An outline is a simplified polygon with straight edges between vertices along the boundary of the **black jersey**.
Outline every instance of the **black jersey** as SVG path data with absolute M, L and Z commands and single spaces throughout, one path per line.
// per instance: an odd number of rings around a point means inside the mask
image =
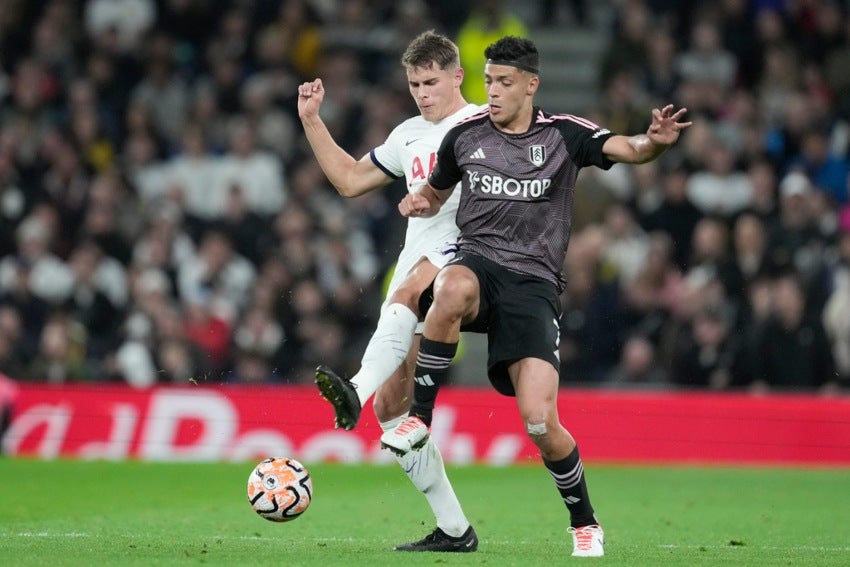
M 602 152 L 602 146 L 612 133 L 582 118 L 566 114 L 551 115 L 534 107 L 533 123 L 527 132 L 519 134 L 503 133 L 493 125 L 487 113 L 475 115 L 460 123 L 449 131 L 441 144 L 435 169 L 429 179 L 430 186 L 439 190 L 450 190 L 461 180 L 461 198 L 456 220 L 459 228 L 461 249 L 490 259 L 513 271 L 546 279 L 562 290 L 564 285 L 562 269 L 571 230 L 571 213 L 575 182 L 580 168 L 593 165 L 606 169 L 613 164 Z

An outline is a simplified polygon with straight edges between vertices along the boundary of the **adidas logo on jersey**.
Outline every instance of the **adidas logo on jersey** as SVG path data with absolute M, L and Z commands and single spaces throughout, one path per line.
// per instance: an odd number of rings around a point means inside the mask
M 474 153 L 470 155 L 471 160 L 472 159 L 485 159 L 486 157 L 484 152 L 482 148 L 479 147 Z

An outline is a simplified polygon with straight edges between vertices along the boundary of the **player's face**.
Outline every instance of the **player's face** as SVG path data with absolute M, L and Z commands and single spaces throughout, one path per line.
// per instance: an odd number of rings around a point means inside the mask
M 485 83 L 488 96 L 490 117 L 493 123 L 502 130 L 526 131 L 530 124 L 528 116 L 532 107 L 532 97 L 537 88 L 538 80 L 537 76 L 520 70 L 513 66 L 488 64 L 485 67 Z
M 410 92 L 423 118 L 430 122 L 437 122 L 453 113 L 456 109 L 457 103 L 460 98 L 459 88 L 463 77 L 463 71 L 459 68 L 440 69 L 435 63 L 427 67 L 407 67 L 406 72 Z

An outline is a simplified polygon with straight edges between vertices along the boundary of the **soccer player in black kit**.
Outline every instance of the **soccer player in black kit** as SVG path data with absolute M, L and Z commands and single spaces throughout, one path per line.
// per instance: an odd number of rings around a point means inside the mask
M 462 194 L 456 220 L 460 230 L 460 253 L 439 272 L 434 284 L 434 301 L 428 312 L 417 360 L 414 400 L 409 417 L 395 429 L 382 435 L 382 446 L 400 454 L 418 448 L 427 438 L 437 392 L 455 355 L 461 329 L 488 333 L 488 378 L 499 393 L 515 397 L 528 435 L 537 447 L 569 511 L 574 556 L 604 556 L 604 535 L 591 505 L 576 441 L 560 423 L 557 406 L 558 387 L 559 297 L 564 288 L 563 265 L 571 228 L 571 212 L 575 181 L 580 168 L 590 165 L 608 169 L 615 162 L 638 164 L 654 160 L 668 148 L 691 123 L 678 121 L 686 114 L 670 105 L 652 111 L 652 121 L 646 133 L 630 136 L 616 135 L 585 119 L 567 114 L 549 114 L 532 105 L 539 82 L 537 49 L 530 40 L 508 36 L 486 48 L 485 80 L 490 109 L 464 120 L 449 131 L 441 144 L 436 167 L 422 190 L 407 195 L 398 205 L 402 215 L 414 217 L 434 215 L 460 180 Z

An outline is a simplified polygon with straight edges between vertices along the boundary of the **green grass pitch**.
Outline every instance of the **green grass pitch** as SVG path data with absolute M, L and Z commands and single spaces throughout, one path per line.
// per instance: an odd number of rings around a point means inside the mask
M 307 464 L 313 476 L 315 499 L 305 514 L 293 522 L 278 524 L 261 519 L 249 507 L 244 489 L 253 464 L 162 464 L 0 459 L 0 564 L 12 566 L 45 565 L 281 565 L 285 566 L 478 565 L 527 567 L 602 562 L 608 565 L 646 566 L 699 565 L 850 565 L 850 470 L 612 466 L 591 463 L 586 469 L 594 503 L 607 535 L 605 559 L 572 559 L 566 532 L 567 514 L 545 469 L 537 465 L 493 468 L 480 466 L 452 467 L 448 472 L 481 541 L 477 554 L 403 554 L 392 551 L 392 545 L 424 536 L 434 526 L 426 503 L 396 465 Z

